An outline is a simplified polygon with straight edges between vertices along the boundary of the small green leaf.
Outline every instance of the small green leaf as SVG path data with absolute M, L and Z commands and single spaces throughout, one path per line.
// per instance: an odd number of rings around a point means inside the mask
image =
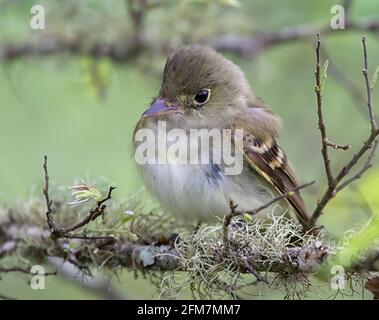
M 327 73 L 329 62 L 329 60 L 326 60 L 324 63 L 323 68 L 322 66 L 322 71 L 321 86 L 320 90 L 322 91 L 324 89 L 324 85 L 327 78 Z

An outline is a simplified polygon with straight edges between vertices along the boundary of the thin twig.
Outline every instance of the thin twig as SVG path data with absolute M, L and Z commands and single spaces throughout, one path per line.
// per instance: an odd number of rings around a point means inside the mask
M 361 178 L 363 174 L 373 166 L 372 163 L 374 157 L 376 153 L 378 145 L 378 140 L 374 141 L 374 145 L 371 150 L 366 162 L 365 163 L 361 169 L 355 174 L 351 177 L 342 183 L 337 187 L 336 192 L 340 191 L 346 187 L 354 181 Z
M 376 123 L 375 112 L 373 108 L 372 91 L 368 74 L 368 59 L 366 41 L 366 37 L 362 37 L 362 41 L 364 58 L 364 67 L 362 70 L 363 75 L 365 80 L 367 96 L 367 103 L 369 114 L 371 126 L 371 131 L 375 133 L 378 129 Z
M 328 187 L 326 191 L 318 202 L 310 220 L 309 228 L 313 227 L 318 219 L 322 214 L 324 209 L 330 200 L 340 191 L 349 185 L 349 184 L 358 179 L 368 170 L 372 167 L 372 163 L 377 149 L 377 138 L 379 134 L 379 130 L 377 126 L 374 108 L 373 105 L 372 90 L 369 79 L 368 64 L 368 59 L 366 43 L 366 38 L 362 36 L 363 54 L 364 59 L 362 72 L 365 82 L 367 97 L 367 105 L 371 128 L 370 134 L 362 146 L 344 166 L 340 170 L 336 176 L 332 181 L 334 183 L 330 183 L 330 179 L 328 177 Z M 365 163 L 361 169 L 354 175 L 343 182 L 342 182 L 361 159 L 369 150 L 371 150 Z M 323 135 L 323 133 L 320 128 L 323 139 L 323 151 L 327 146 L 327 141 Z M 320 63 L 316 48 L 316 65 Z M 323 123 L 323 119 L 319 115 L 319 122 Z M 317 47 L 319 48 L 320 43 L 320 39 L 318 35 L 318 43 Z M 318 103 L 319 101 L 319 95 L 316 89 Z M 323 106 L 318 104 L 318 111 Z M 325 163 L 325 156 L 323 152 L 324 161 Z
M 69 234 L 64 234 L 63 238 L 75 239 L 88 240 L 108 240 L 113 241 L 116 239 L 112 236 L 87 236 L 83 234 L 75 234 L 67 233 Z
M 255 215 L 267 208 L 280 201 L 291 197 L 297 192 L 302 189 L 306 188 L 314 184 L 315 182 L 316 181 L 313 181 L 306 183 L 299 186 L 283 194 L 279 195 L 275 197 L 270 201 L 263 205 L 253 210 L 245 210 L 235 211 L 235 215 L 243 215 L 241 214 Z
M 327 141 L 330 141 L 327 139 L 326 128 L 323 116 L 322 96 L 321 75 L 320 47 L 321 43 L 320 35 L 321 34 L 317 33 L 317 45 L 315 50 L 316 52 L 316 68 L 315 75 L 316 83 L 315 90 L 317 98 L 318 129 L 320 130 L 322 142 L 322 153 L 324 164 L 325 169 L 328 182 L 328 185 L 334 188 L 335 184 L 335 180 L 332 173 L 330 163 L 328 152 L 328 146 Z
M 343 145 L 337 144 L 333 142 L 331 142 L 331 141 L 327 139 L 324 141 L 327 146 L 331 147 L 336 150 L 345 150 L 345 151 L 351 148 L 351 145 Z
M 228 236 L 229 230 L 229 226 L 233 218 L 234 217 L 238 214 L 236 214 L 236 209 L 238 206 L 231 200 L 230 199 L 229 205 L 230 209 L 230 213 L 224 217 L 223 228 L 223 238 L 224 246 L 227 247 L 229 242 L 229 234 Z
M 234 217 L 243 215 L 245 214 L 253 216 L 264 210 L 268 208 L 274 204 L 284 199 L 288 199 L 300 190 L 313 185 L 316 181 L 312 181 L 301 185 L 283 194 L 277 196 L 268 202 L 262 205 L 255 209 L 251 210 L 236 210 L 238 206 L 234 204 L 232 200 L 230 202 L 230 213 L 224 217 L 223 230 L 223 236 L 224 244 L 226 244 L 229 240 L 228 234 L 229 226 L 231 222 Z
M 109 189 L 108 194 L 105 198 L 99 201 L 98 200 L 97 206 L 93 209 L 91 209 L 89 215 L 88 215 L 81 221 L 70 227 L 68 227 L 61 230 L 66 234 L 67 234 L 80 228 L 86 225 L 90 222 L 95 220 L 98 217 L 103 214 L 104 210 L 105 210 L 106 206 L 104 203 L 112 198 L 112 193 L 114 189 L 116 189 L 117 188 L 111 186 Z
M 53 211 L 52 206 L 53 202 L 50 198 L 49 193 L 49 178 L 47 164 L 47 157 L 45 154 L 44 158 L 44 162 L 43 166 L 45 179 L 45 185 L 43 191 L 43 193 L 45 198 L 46 206 L 47 211 L 46 212 L 47 222 L 52 233 L 57 229 L 55 222 L 52 215 L 53 215 Z
M 112 192 L 117 188 L 112 186 L 111 186 L 106 197 L 98 201 L 97 205 L 94 209 L 90 209 L 89 214 L 80 221 L 72 226 L 65 228 L 61 228 L 57 227 L 56 223 L 53 217 L 52 201 L 49 195 L 49 178 L 47 164 L 47 156 L 45 156 L 44 159 L 43 169 L 44 167 L 45 185 L 43 191 L 45 198 L 47 210 L 46 213 L 47 221 L 53 238 L 60 238 L 83 239 L 89 240 L 108 239 L 114 239 L 110 236 L 88 236 L 81 234 L 72 234 L 70 233 L 86 225 L 97 218 L 103 214 L 106 208 L 105 202 L 106 202 L 112 198 Z

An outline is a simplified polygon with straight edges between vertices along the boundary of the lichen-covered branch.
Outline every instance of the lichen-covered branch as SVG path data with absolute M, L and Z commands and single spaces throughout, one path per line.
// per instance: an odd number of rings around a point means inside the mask
M 149 270 L 170 271 L 179 270 L 184 271 L 185 267 L 182 263 L 182 259 L 180 251 L 180 239 L 176 245 L 163 243 L 143 244 L 123 238 L 119 238 L 112 241 L 101 239 L 75 239 L 77 248 L 75 254 L 75 260 L 81 265 L 91 266 L 98 265 L 108 268 L 125 267 L 140 270 Z M 43 250 L 42 254 L 40 258 L 47 258 L 53 252 L 53 256 L 63 258 L 67 257 L 67 251 L 62 250 L 62 245 L 74 240 L 66 239 L 54 240 L 50 231 L 42 225 L 35 225 L 28 221 L 23 221 L 19 219 L 14 219 L 10 216 L 0 223 L 2 234 L 0 245 L 0 251 L 5 252 L 10 243 L 16 243 L 17 240 L 19 246 L 25 248 L 30 241 L 37 251 Z M 285 271 L 314 272 L 319 266 L 329 256 L 329 251 L 327 247 L 315 243 L 312 245 L 307 245 L 303 247 L 288 247 L 280 253 L 283 259 L 282 261 L 272 262 L 263 260 L 257 263 L 255 267 L 258 271 L 265 271 L 269 270 L 273 272 Z M 16 267 L 7 269 L 0 268 L 0 273 L 6 270 L 13 271 L 21 271 L 25 273 L 25 268 Z M 92 261 L 89 261 L 88 250 L 92 252 L 91 256 Z M 109 254 L 110 259 L 103 259 Z M 12 255 L 12 251 L 8 251 L 8 255 Z M 27 252 L 34 249 L 28 248 Z M 254 255 L 254 251 L 249 254 Z
M 32 265 L 23 262 L 51 265 L 51 259 L 59 259 L 73 265 L 86 275 L 91 276 L 91 269 L 113 274 L 120 270 L 126 269 L 147 275 L 155 275 L 161 280 L 157 285 L 161 290 L 169 288 L 177 293 L 178 287 L 172 288 L 172 281 L 167 281 L 172 277 L 178 277 L 178 273 L 183 274 L 183 279 L 178 288 L 187 287 L 190 283 L 194 286 L 201 285 L 209 298 L 223 286 L 237 288 L 244 284 L 242 275 L 254 272 L 261 274 L 257 279 L 272 285 L 269 274 L 280 274 L 281 281 L 299 274 L 306 278 L 330 268 L 334 263 L 336 248 L 321 233 L 317 236 L 303 234 L 300 225 L 282 215 L 271 215 L 266 219 L 256 218 L 252 221 L 246 221 L 241 217 L 235 217 L 229 227 L 229 251 L 225 250 L 223 236 L 223 222 L 218 223 L 214 226 L 203 225 L 196 232 L 180 231 L 180 236 L 164 237 L 161 233 L 168 234 L 168 230 L 172 230 L 174 223 L 165 223 L 162 213 L 135 213 L 135 218 L 110 231 L 106 231 L 116 221 L 114 213 L 103 221 L 98 221 L 96 229 L 102 227 L 106 236 L 113 232 L 113 239 L 87 237 L 86 239 L 59 238 L 53 237 L 45 221 L 43 203 L 33 205 L 32 214 L 23 214 L 21 210 L 12 209 L 0 222 L 0 252 L 4 253 L 0 259 L 0 274 L 11 271 L 34 275 L 29 271 Z M 373 254 L 364 256 L 362 260 L 346 267 L 346 272 L 368 272 L 377 271 L 379 258 Z M 61 208 L 60 216 L 64 215 L 64 223 L 71 223 L 77 215 L 70 213 L 70 209 Z M 154 234 L 154 218 L 162 222 L 159 233 Z M 140 232 L 152 236 L 143 240 L 137 236 Z M 10 257 L 18 257 L 17 262 L 13 259 L 6 260 Z M 215 281 L 221 277 L 224 282 Z M 53 269 L 51 275 L 58 270 Z

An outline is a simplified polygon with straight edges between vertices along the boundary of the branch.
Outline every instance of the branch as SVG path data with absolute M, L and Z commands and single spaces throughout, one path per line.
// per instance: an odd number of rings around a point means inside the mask
M 306 40 L 313 37 L 317 32 L 325 35 L 336 32 L 328 26 L 320 27 L 305 25 L 298 25 L 296 26 L 291 26 L 278 31 L 269 33 L 265 32 L 258 32 L 249 37 L 241 37 L 234 35 L 225 36 L 213 39 L 206 42 L 217 50 L 224 51 L 228 51 L 246 57 L 253 58 L 263 51 L 276 46 L 286 43 L 296 41 Z M 352 22 L 346 21 L 345 29 L 344 32 L 349 31 L 360 31 L 378 33 L 379 29 L 379 20 L 370 20 L 365 22 Z
M 300 190 L 313 185 L 315 181 L 310 182 L 306 183 L 295 188 L 283 194 L 277 196 L 268 202 L 253 210 L 236 210 L 238 206 L 234 204 L 232 200 L 230 202 L 230 213 L 224 217 L 223 228 L 223 239 L 226 244 L 229 241 L 228 236 L 229 225 L 234 217 L 243 215 L 247 214 L 252 216 L 256 215 L 260 212 L 270 207 L 274 204 L 279 202 L 284 199 L 288 199 Z
M 362 37 L 363 51 L 363 67 L 362 72 L 365 82 L 367 97 L 367 106 L 371 130 L 369 136 L 358 151 L 338 172 L 335 177 L 330 168 L 330 162 L 327 148 L 331 146 L 335 149 L 343 148 L 348 146 L 340 146 L 330 142 L 326 135 L 326 130 L 323 116 L 322 91 L 320 65 L 320 38 L 318 33 L 317 37 L 316 58 L 316 85 L 315 89 L 317 98 L 317 111 L 319 122 L 319 128 L 322 140 L 322 153 L 326 172 L 328 180 L 328 185 L 327 189 L 317 204 L 310 221 L 309 227 L 313 227 L 318 219 L 322 214 L 325 207 L 334 196 L 354 181 L 358 179 L 368 170 L 372 167 L 372 163 L 377 149 L 377 138 L 379 134 L 373 103 L 372 92 L 368 74 L 368 59 L 366 43 L 366 38 Z M 348 176 L 352 169 L 356 166 L 363 156 L 368 153 L 367 160 L 359 171 L 351 177 Z
M 103 214 L 106 207 L 104 203 L 112 198 L 112 193 L 114 189 L 116 189 L 117 188 L 111 186 L 109 189 L 108 194 L 105 198 L 99 201 L 98 200 L 97 206 L 93 209 L 90 210 L 89 215 L 88 215 L 81 221 L 70 227 L 64 228 L 66 229 L 61 229 L 61 232 L 66 235 L 73 231 L 74 231 L 86 225 L 92 221 L 96 220 L 95 219 Z
M 44 162 L 43 167 L 45 175 L 45 185 L 43 191 L 44 196 L 45 198 L 47 211 L 46 212 L 47 222 L 49 226 L 53 234 L 55 232 L 53 231 L 58 229 L 52 216 L 53 212 L 52 207 L 53 202 L 54 201 L 50 200 L 49 193 L 49 178 L 47 166 L 47 156 L 44 156 Z
M 369 79 L 368 74 L 368 59 L 366 43 L 366 38 L 362 37 L 363 50 L 364 58 L 364 67 L 362 70 L 363 75 L 365 80 L 367 96 L 367 103 L 369 114 L 371 126 L 371 129 L 372 133 L 376 133 L 377 130 L 378 132 L 378 128 L 376 122 L 375 113 L 373 107 L 372 94 L 372 90 Z
M 0 44 L 0 63 L 6 63 L 20 58 L 29 57 L 36 57 L 59 54 L 68 54 L 74 56 L 88 56 L 97 59 L 107 57 L 115 63 L 123 63 L 135 57 L 139 53 L 139 48 L 137 44 L 127 37 L 123 37 L 127 40 L 121 40 L 114 44 L 95 42 L 97 43 L 89 43 L 84 39 L 80 37 L 67 38 L 67 37 L 52 35 L 46 35 L 29 41 L 27 41 L 16 43 L 4 43 Z
M 134 243 L 124 239 L 120 239 L 105 245 L 103 240 L 85 240 L 74 255 L 78 264 L 87 266 L 88 267 L 100 265 L 104 268 L 110 268 L 112 271 L 115 267 L 132 268 L 136 270 L 167 271 L 186 271 L 185 267 L 182 262 L 181 254 L 173 245 L 159 244 L 144 244 Z M 261 262 L 255 265 L 255 269 L 259 271 L 267 271 L 268 269 L 272 272 L 286 271 L 291 272 L 313 272 L 319 267 L 320 263 L 324 262 L 329 254 L 327 247 L 314 245 L 301 247 L 288 247 L 282 254 L 283 260 L 273 264 L 268 262 Z M 51 234 L 45 232 L 48 230 L 40 229 L 38 233 L 35 225 L 22 225 L 18 222 L 13 225 L 11 231 L 9 224 L 5 230 L 9 230 L 9 237 L 21 236 L 28 229 L 34 229 L 34 235 L 30 236 L 29 240 L 33 240 L 37 246 L 42 244 L 45 248 L 50 247 L 50 252 L 55 254 L 45 253 L 45 259 L 53 257 L 65 259 L 67 254 L 59 249 L 59 244 L 51 239 Z M 30 271 L 26 268 L 11 268 L 7 269 L 1 268 L 0 272 L 17 271 L 30 274 Z M 104 254 L 114 253 L 111 259 L 104 259 Z M 88 259 L 88 249 L 91 249 L 91 259 Z M 240 271 L 250 273 L 249 269 Z M 152 260 L 145 258 L 152 257 Z M 2 225 L 6 224 L 3 220 Z
M 327 146 L 331 147 L 336 150 L 343 150 L 345 151 L 351 148 L 351 145 L 344 145 L 338 144 L 331 142 L 327 137 L 324 141 Z
M 302 189 L 306 188 L 314 184 L 315 182 L 316 181 L 313 181 L 306 183 L 299 186 L 283 194 L 279 195 L 271 200 L 265 204 L 253 210 L 242 210 L 234 212 L 234 215 L 240 215 L 244 214 L 255 215 L 264 210 L 268 208 L 274 204 L 284 199 L 290 198 L 291 197 L 297 192 Z
M 354 181 L 361 178 L 363 174 L 373 166 L 372 162 L 376 153 L 378 145 L 378 140 L 374 141 L 374 145 L 371 149 L 370 153 L 367 159 L 367 160 L 363 166 L 358 172 L 348 179 L 342 183 L 336 188 L 336 192 L 340 191 L 349 185 Z
M 79 37 L 67 38 L 62 36 L 48 35 L 28 41 L 16 43 L 4 43 L 0 44 L 0 63 L 6 63 L 21 58 L 30 56 L 33 57 L 66 53 L 75 56 L 89 56 L 96 59 L 106 57 L 116 63 L 123 63 L 137 56 L 141 53 L 141 39 L 137 40 L 134 34 L 122 36 L 120 40 L 115 43 L 89 43 L 83 38 Z M 253 58 L 263 51 L 282 44 L 295 41 L 301 41 L 311 38 L 318 32 L 326 35 L 336 31 L 327 26 L 321 27 L 302 25 L 294 25 L 275 32 L 256 32 L 248 37 L 243 37 L 235 35 L 230 35 L 206 39 L 201 42 L 221 51 L 226 51 L 249 58 Z M 379 20 L 370 20 L 362 22 L 347 22 L 345 28 L 344 32 L 351 31 L 360 31 L 378 33 L 379 29 Z M 131 13 L 133 20 L 134 29 L 140 27 L 141 22 L 139 17 L 140 13 L 134 13 L 140 9 L 134 9 Z M 143 42 L 143 48 L 148 51 L 153 50 L 156 52 L 157 48 L 156 44 Z M 172 49 L 171 43 L 162 43 L 159 47 L 166 51 Z M 130 0 L 125 0 L 128 7 Z
M 43 192 L 45 199 L 47 211 L 46 212 L 47 222 L 51 231 L 52 238 L 58 238 L 85 239 L 107 239 L 112 241 L 113 237 L 104 237 L 102 236 L 98 237 L 94 236 L 90 237 L 82 234 L 72 234 L 72 232 L 84 226 L 93 221 L 103 214 L 106 207 L 104 203 L 111 199 L 113 190 L 117 187 L 110 187 L 107 195 L 103 200 L 98 201 L 97 205 L 94 209 L 90 209 L 89 214 L 82 220 L 69 227 L 64 228 L 58 227 L 53 217 L 53 211 L 52 206 L 53 202 L 50 198 L 49 193 L 49 178 L 47 164 L 47 156 L 45 156 L 43 165 L 45 180 L 45 186 Z
M 328 183 L 331 188 L 334 188 L 335 184 L 335 181 L 332 174 L 328 152 L 328 141 L 326 131 L 326 127 L 324 123 L 322 104 L 322 95 L 321 74 L 320 49 L 321 40 L 318 32 L 317 36 L 316 57 L 316 68 L 315 75 L 316 83 L 315 90 L 317 98 L 318 129 L 320 130 L 322 142 L 322 150 L 321 150 Z
M 78 240 L 75 250 L 72 254 L 76 260 L 75 265 L 106 268 L 112 270 L 116 268 L 130 268 L 134 270 L 167 271 L 186 271 L 186 265 L 182 262 L 183 257 L 180 251 L 180 242 L 177 246 L 170 244 L 143 244 L 136 242 L 132 242 L 126 238 L 119 238 L 112 242 L 106 242 L 102 239 L 96 240 Z M 299 272 L 312 273 L 318 270 L 323 263 L 333 256 L 333 250 L 317 242 L 301 246 L 293 246 L 287 247 L 280 254 L 281 258 L 274 262 L 264 260 L 254 261 L 254 270 L 264 272 Z M 0 221 L 0 228 L 4 229 L 8 238 L 23 238 L 24 254 L 35 248 L 44 248 L 45 250 L 39 252 L 48 263 L 52 258 L 67 259 L 67 252 L 61 250 L 61 245 L 51 237 L 51 233 L 39 225 L 35 225 L 27 221 L 12 221 L 8 219 Z M 0 273 L 13 271 L 31 274 L 29 268 L 23 267 L 2 268 Z M 376 271 L 378 265 L 375 259 L 363 263 L 365 270 Z M 345 271 L 359 271 L 358 264 Z M 246 252 L 247 257 L 254 256 L 254 252 Z M 250 273 L 250 271 L 241 269 L 241 273 Z M 219 257 L 214 259 L 223 259 L 222 252 Z M 63 239 L 67 242 L 71 239 Z

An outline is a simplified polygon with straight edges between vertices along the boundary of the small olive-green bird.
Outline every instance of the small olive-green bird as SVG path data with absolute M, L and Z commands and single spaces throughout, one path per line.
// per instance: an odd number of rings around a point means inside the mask
M 147 129 L 158 135 L 158 123 L 163 120 L 168 130 L 180 129 L 188 135 L 191 129 L 243 129 L 243 141 L 242 145 L 243 163 L 242 173 L 235 175 L 226 175 L 224 169 L 225 163 L 213 163 L 211 158 L 208 163 L 145 163 L 139 165 L 144 182 L 151 193 L 156 196 L 163 206 L 186 221 L 201 222 L 215 216 L 222 217 L 230 212 L 230 199 L 241 209 L 252 210 L 269 201 L 274 197 L 292 190 L 298 186 L 298 181 L 284 152 L 278 144 L 278 132 L 281 122 L 279 117 L 272 112 L 270 108 L 255 96 L 244 74 L 239 67 L 209 47 L 198 45 L 186 45 L 177 49 L 168 57 L 164 70 L 160 92 L 138 121 L 134 135 L 135 151 L 142 142 L 135 138 L 139 129 Z M 297 192 L 287 200 L 294 209 L 301 224 L 306 227 L 308 223 L 308 217 L 303 200 Z M 157 142 L 152 142 L 150 146 L 158 153 L 166 152 L 169 144 L 161 151 Z

